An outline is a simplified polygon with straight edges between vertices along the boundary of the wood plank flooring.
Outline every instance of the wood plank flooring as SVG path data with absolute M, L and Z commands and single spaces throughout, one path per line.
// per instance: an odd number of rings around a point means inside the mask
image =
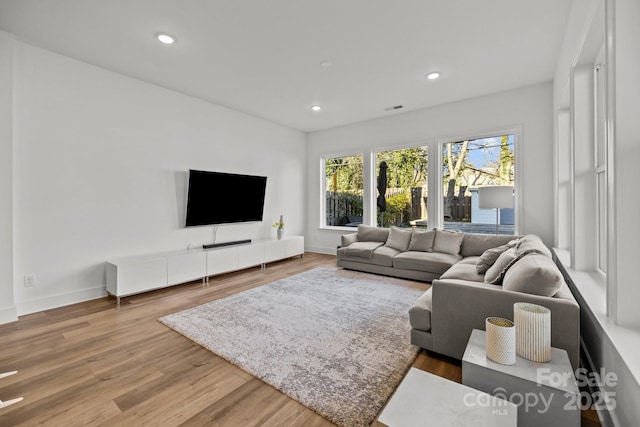
M 134 426 L 308 426 L 313 427 L 334 426 L 330 422 L 268 385 L 159 323 L 159 317 L 258 286 L 320 266 L 335 266 L 335 256 L 307 253 L 302 257 L 269 264 L 265 270 L 255 268 L 212 278 L 207 286 L 196 282 L 125 298 L 117 311 L 114 298 L 104 298 L 20 317 L 19 321 L 0 326 L 0 371 L 19 370 L 18 374 L 0 380 L 0 401 L 24 395 L 22 402 L 0 410 L 0 426 Z M 461 383 L 460 362 L 422 350 L 414 363 L 415 367 Z M 594 411 L 582 411 L 582 426 L 600 426 Z

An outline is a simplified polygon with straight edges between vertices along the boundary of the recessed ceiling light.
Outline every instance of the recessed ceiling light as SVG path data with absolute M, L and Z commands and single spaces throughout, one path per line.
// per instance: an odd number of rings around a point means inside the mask
M 164 44 L 171 45 L 169 44 L 173 44 L 176 42 L 176 38 L 173 36 L 169 34 L 161 32 L 160 32 L 155 35 L 158 40 Z
M 430 80 L 434 80 L 440 77 L 440 73 L 438 72 L 432 72 L 428 74 L 427 73 L 426 78 Z
M 328 60 L 325 60 L 320 63 L 321 66 L 325 68 L 328 68 L 332 66 L 332 62 Z
M 312 107 L 311 105 L 311 110 L 315 112 L 318 112 L 322 110 L 322 106 L 318 105 L 313 105 Z

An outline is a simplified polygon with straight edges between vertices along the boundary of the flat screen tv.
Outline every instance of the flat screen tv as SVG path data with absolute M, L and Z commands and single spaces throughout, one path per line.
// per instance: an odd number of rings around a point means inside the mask
M 267 177 L 195 170 L 190 170 L 186 212 L 186 227 L 195 226 L 262 221 Z

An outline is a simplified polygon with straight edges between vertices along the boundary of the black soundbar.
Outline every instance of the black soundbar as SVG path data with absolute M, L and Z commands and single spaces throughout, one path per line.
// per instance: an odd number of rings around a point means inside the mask
M 242 244 L 251 243 L 251 239 L 247 239 L 243 240 L 233 241 L 219 243 L 215 243 L 203 245 L 203 249 L 207 249 L 219 247 L 237 245 Z

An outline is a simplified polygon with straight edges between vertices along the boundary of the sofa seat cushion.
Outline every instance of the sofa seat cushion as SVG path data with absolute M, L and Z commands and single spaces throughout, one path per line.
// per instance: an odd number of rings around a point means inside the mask
M 471 263 L 464 263 L 464 260 L 450 267 L 439 279 L 457 279 L 470 281 L 477 282 L 484 282 L 484 276 L 477 273 L 476 269 L 475 264 Z
M 412 328 L 425 331 L 430 331 L 431 329 L 432 292 L 433 290 L 429 289 L 419 297 L 409 311 L 409 318 Z
M 344 253 L 350 257 L 372 259 L 374 250 L 378 248 L 384 244 L 380 242 L 368 241 L 365 242 L 355 242 L 344 248 L 345 249 Z
M 393 259 L 396 255 L 400 254 L 400 251 L 386 246 L 381 246 L 374 250 L 371 258 L 365 258 L 358 256 L 351 256 L 346 249 L 348 248 L 342 248 L 338 250 L 339 254 L 339 259 L 347 261 L 360 262 L 362 263 L 371 264 L 388 267 L 393 267 Z M 346 250 L 342 254 L 341 256 L 340 251 L 344 249 Z
M 535 253 L 531 253 L 521 258 L 510 267 L 506 273 L 503 280 L 503 289 L 507 290 L 550 297 L 553 297 L 560 289 L 564 282 L 563 276 L 552 259 L 543 254 Z
M 422 271 L 438 274 L 442 274 L 454 264 L 461 260 L 461 256 L 443 253 L 433 252 L 426 252 L 408 251 L 399 254 L 393 258 L 393 267 L 402 269 Z
M 477 256 L 469 256 L 465 257 L 460 261 L 457 263 L 462 264 L 471 264 L 476 265 L 478 260 L 481 257 Z

